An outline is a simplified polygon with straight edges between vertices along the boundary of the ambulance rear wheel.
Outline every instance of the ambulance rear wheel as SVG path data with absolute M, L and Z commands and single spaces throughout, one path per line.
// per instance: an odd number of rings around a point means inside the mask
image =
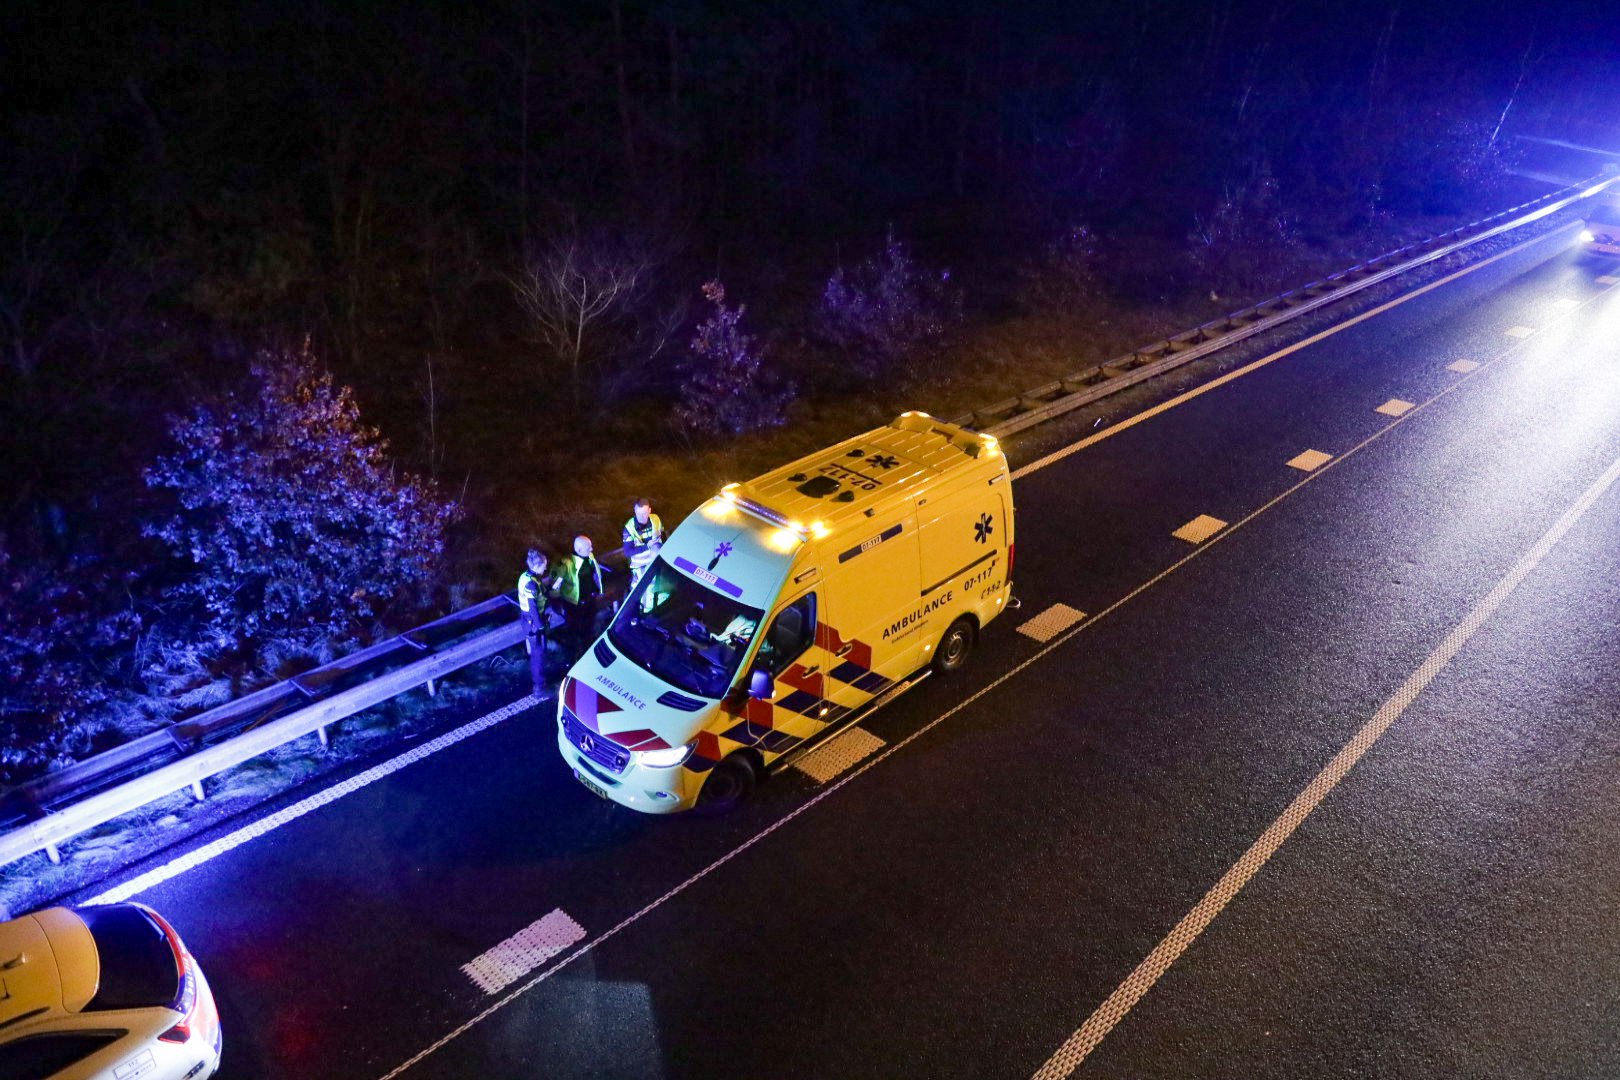
M 949 676 L 959 671 L 965 666 L 976 640 L 976 627 L 972 620 L 964 616 L 954 621 L 943 636 L 936 651 L 932 664 L 934 672 L 941 676 Z
M 757 777 L 753 764 L 745 754 L 739 753 L 728 757 L 713 768 L 700 791 L 696 808 L 701 813 L 708 815 L 718 815 L 730 812 L 747 800 L 756 785 Z

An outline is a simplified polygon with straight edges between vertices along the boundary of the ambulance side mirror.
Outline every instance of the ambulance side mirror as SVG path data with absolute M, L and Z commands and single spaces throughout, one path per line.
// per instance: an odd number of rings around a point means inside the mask
M 773 675 L 768 669 L 761 667 L 752 670 L 749 680 L 748 692 L 751 697 L 763 700 L 768 700 L 774 697 L 775 693 Z

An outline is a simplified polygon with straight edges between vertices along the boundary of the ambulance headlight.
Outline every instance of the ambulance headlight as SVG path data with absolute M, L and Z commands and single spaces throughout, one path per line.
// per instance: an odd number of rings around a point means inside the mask
M 1595 237 L 1592 231 L 1584 228 L 1580 234 L 1580 240 L 1586 243 L 1590 243 L 1594 241 Z
M 688 744 L 664 749 L 635 752 L 634 756 L 640 765 L 656 768 L 669 768 L 682 764 L 692 751 L 694 744 Z

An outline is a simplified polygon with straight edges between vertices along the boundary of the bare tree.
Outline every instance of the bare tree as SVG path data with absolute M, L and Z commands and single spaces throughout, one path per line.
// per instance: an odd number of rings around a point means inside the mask
M 630 317 L 651 289 L 655 260 L 637 246 L 570 228 L 537 249 L 526 261 L 522 271 L 511 279 L 516 297 L 528 321 L 531 338 L 568 372 L 573 406 L 579 409 L 587 369 L 601 361 L 600 341 L 606 330 Z

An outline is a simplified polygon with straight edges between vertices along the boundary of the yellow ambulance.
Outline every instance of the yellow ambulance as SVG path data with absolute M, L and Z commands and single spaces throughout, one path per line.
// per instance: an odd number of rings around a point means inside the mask
M 892 696 L 929 671 L 946 674 L 963 666 L 980 630 L 1010 604 L 1015 514 L 1008 465 L 994 438 L 910 411 L 890 423 L 741 484 L 729 484 L 676 528 L 597 642 L 568 673 L 559 696 L 557 746 L 574 775 L 594 793 L 639 811 L 662 814 L 692 808 L 726 810 L 748 796 L 758 777 L 882 697 Z

